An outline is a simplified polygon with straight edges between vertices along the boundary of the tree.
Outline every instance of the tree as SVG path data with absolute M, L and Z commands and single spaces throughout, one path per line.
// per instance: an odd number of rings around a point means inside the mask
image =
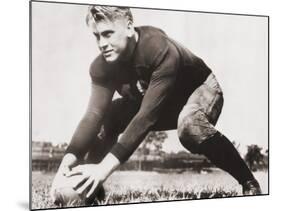
M 154 155 L 158 155 L 160 156 L 162 152 L 162 146 L 166 138 L 168 137 L 166 132 L 164 131 L 151 131 L 145 138 L 142 144 L 140 145 L 139 150 L 141 152 L 142 156 L 143 157 L 139 159 L 139 169 L 142 169 L 142 162 L 146 160 L 147 160 L 147 156 L 153 153 Z
M 263 162 L 264 155 L 261 152 L 262 148 L 257 145 L 251 145 L 246 147 L 248 148 L 246 155 L 245 156 L 245 161 L 248 163 L 249 167 L 252 171 L 256 171 L 258 166 L 261 162 Z
M 145 155 L 147 155 L 153 152 L 156 154 L 160 155 L 160 154 L 162 150 L 162 145 L 165 140 L 167 137 L 167 133 L 163 131 L 152 131 L 146 136 L 142 144 L 141 143 L 141 147 Z

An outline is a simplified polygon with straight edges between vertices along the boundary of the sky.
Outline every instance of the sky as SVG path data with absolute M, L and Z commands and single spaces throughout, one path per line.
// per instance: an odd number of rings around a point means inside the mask
M 163 29 L 169 36 L 178 41 L 204 60 L 216 76 L 223 90 L 225 101 L 222 113 L 217 124 L 217 129 L 223 133 L 231 140 L 240 145 L 239 150 L 244 153 L 247 145 L 257 144 L 267 149 L 268 145 L 268 49 L 267 18 L 261 17 L 185 12 L 158 10 L 132 9 L 136 26 L 143 25 L 151 25 Z M 71 137 L 86 109 L 90 92 L 89 65 L 99 53 L 95 39 L 86 25 L 85 18 L 88 6 L 82 5 L 76 5 L 33 2 L 32 7 L 32 140 L 39 141 L 49 141 L 55 144 L 65 142 L 69 143 Z M 174 151 L 183 150 L 176 136 L 176 131 L 168 131 L 169 136 L 164 145 L 165 151 Z

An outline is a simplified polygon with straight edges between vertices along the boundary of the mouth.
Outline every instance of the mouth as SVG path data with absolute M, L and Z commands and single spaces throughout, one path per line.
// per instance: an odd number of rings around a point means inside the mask
M 103 55 L 106 56 L 110 56 L 110 54 L 114 51 L 112 49 L 110 50 L 103 51 Z

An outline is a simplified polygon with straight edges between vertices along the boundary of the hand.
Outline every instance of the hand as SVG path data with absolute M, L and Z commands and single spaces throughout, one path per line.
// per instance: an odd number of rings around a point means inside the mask
M 68 177 L 79 175 L 79 178 L 75 184 L 73 184 L 73 188 L 78 194 L 83 195 L 84 191 L 89 190 L 87 193 L 86 197 L 89 198 L 106 179 L 108 176 L 110 172 L 103 167 L 102 164 L 86 164 L 82 165 L 79 165 L 73 168 L 65 175 Z
M 101 163 L 99 164 L 91 164 L 77 165 L 79 166 L 73 168 L 66 176 L 71 177 L 69 176 L 80 175 L 79 179 L 76 184 L 74 184 L 73 188 L 80 194 L 82 194 L 85 190 L 90 188 L 86 196 L 88 199 L 94 192 L 95 194 L 96 190 L 109 176 L 120 164 L 119 160 L 111 153 L 108 153 Z
M 51 186 L 50 195 L 51 198 L 53 203 L 55 202 L 57 197 L 56 194 L 58 190 L 64 186 L 65 175 L 69 169 L 70 168 L 64 167 L 63 169 L 61 165 L 57 173 L 54 178 Z
M 64 176 L 68 175 L 70 171 L 70 167 L 68 166 L 61 166 L 60 173 Z
M 50 191 L 50 195 L 53 201 L 55 200 L 55 194 L 57 189 L 58 189 L 65 184 L 65 176 L 70 173 L 71 166 L 75 165 L 77 161 L 77 159 L 75 155 L 69 153 L 65 155 L 64 158 L 63 158 L 57 173 L 56 174 L 52 183 L 51 189 Z

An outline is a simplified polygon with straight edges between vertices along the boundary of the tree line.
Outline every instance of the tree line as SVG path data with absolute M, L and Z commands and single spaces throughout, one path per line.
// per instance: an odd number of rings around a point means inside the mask
M 142 143 L 126 164 L 120 169 L 126 170 L 135 169 L 144 170 L 149 170 L 169 168 L 179 169 L 188 167 L 197 169 L 212 167 L 212 164 L 203 156 L 189 153 L 185 149 L 176 153 L 167 153 L 163 151 L 163 143 L 169 137 L 165 131 L 152 131 L 147 135 Z M 57 168 L 67 146 L 66 143 L 53 146 L 51 142 L 32 142 L 32 162 L 33 170 L 42 169 L 42 166 L 48 166 L 48 169 L 55 169 Z M 262 148 L 255 144 L 247 146 L 247 152 L 244 157 L 245 160 L 251 170 L 255 171 L 269 168 L 268 167 L 268 149 L 262 154 Z M 239 144 L 238 146 L 234 140 L 233 144 L 238 150 Z

